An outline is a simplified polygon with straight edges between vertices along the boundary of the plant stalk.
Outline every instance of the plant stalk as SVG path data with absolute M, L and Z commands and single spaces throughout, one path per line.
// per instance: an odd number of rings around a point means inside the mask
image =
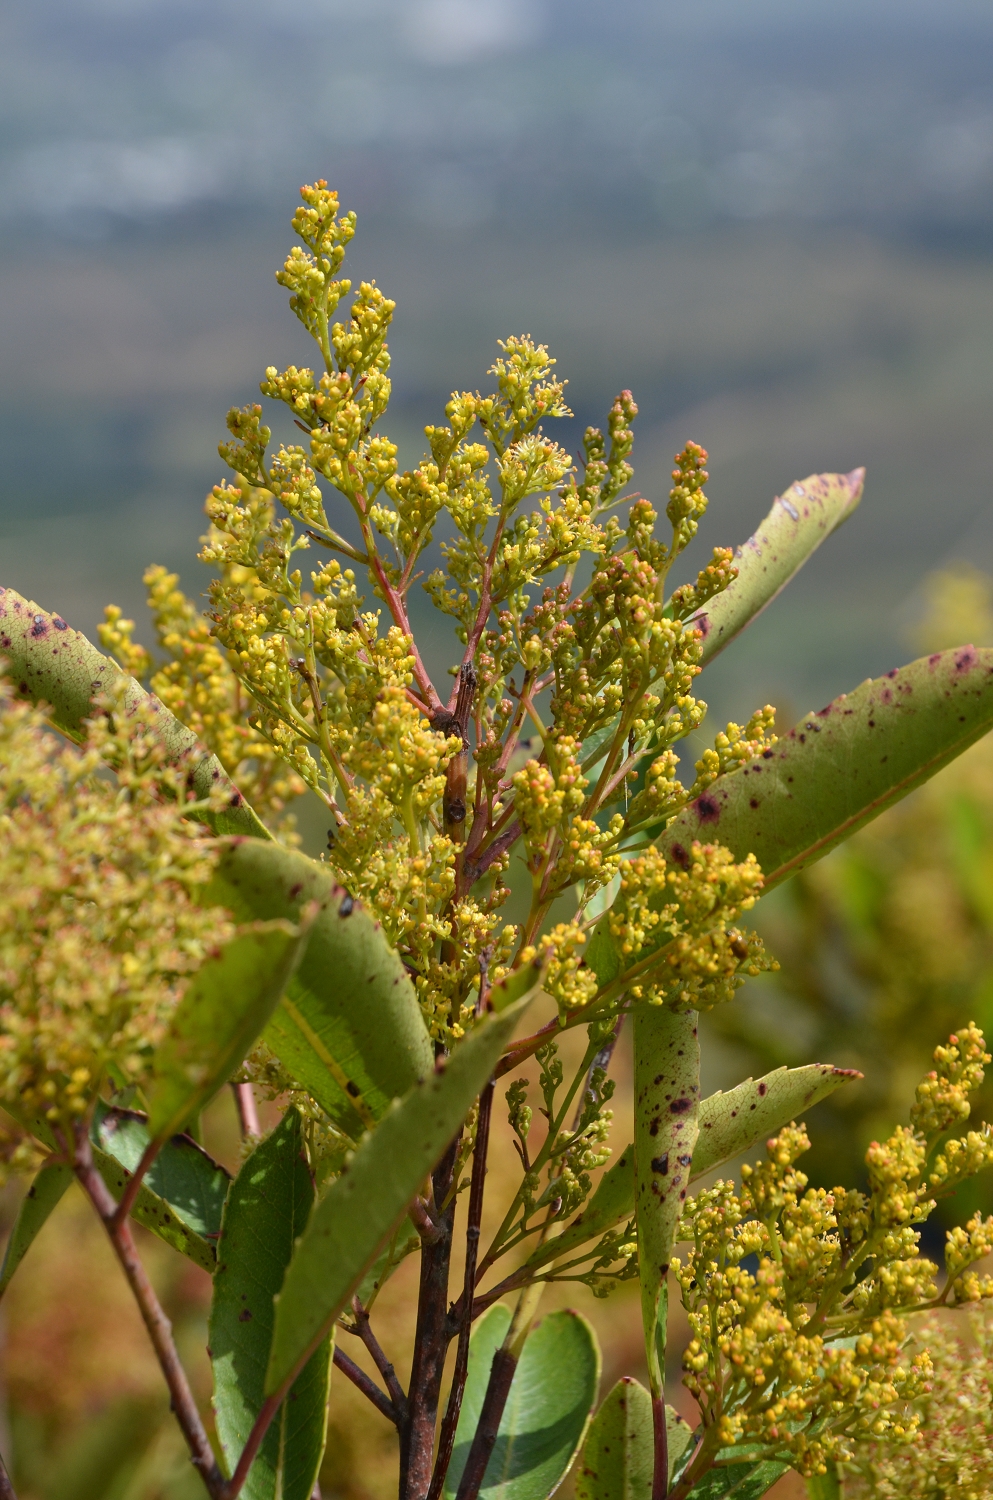
M 82 1123 L 76 1130 L 73 1166 L 77 1179 L 105 1226 L 113 1248 L 127 1279 L 150 1337 L 170 1393 L 171 1404 L 189 1449 L 193 1465 L 200 1474 L 213 1500 L 225 1500 L 227 1488 L 205 1431 L 173 1338 L 171 1324 L 162 1308 L 138 1254 L 127 1222 L 117 1220 L 118 1206 L 95 1166 L 86 1125 Z
M 437 1456 L 427 1500 L 437 1500 L 441 1493 L 451 1460 L 467 1377 L 470 1337 L 473 1314 L 473 1303 L 484 1193 L 489 1134 L 495 1083 L 491 1079 L 481 1095 L 474 1152 L 466 1234 L 466 1260 L 462 1299 L 463 1307 L 458 1336 L 455 1364 L 449 1398 L 440 1434 Z
M 447 1320 L 448 1284 L 456 1201 L 452 1194 L 451 1203 L 436 1213 L 441 1235 L 434 1244 L 422 1240 L 417 1322 L 406 1419 L 401 1428 L 400 1479 L 399 1500 L 426 1500 L 431 1480 L 436 1420 L 448 1341 Z M 450 1194 L 459 1141 L 455 1138 L 432 1176 L 435 1204 L 444 1204 Z
M 475 1434 L 460 1481 L 456 1500 L 476 1500 L 498 1435 L 500 1423 L 515 1374 L 544 1286 L 539 1283 L 525 1288 L 520 1297 L 503 1345 L 494 1355 L 488 1384 Z

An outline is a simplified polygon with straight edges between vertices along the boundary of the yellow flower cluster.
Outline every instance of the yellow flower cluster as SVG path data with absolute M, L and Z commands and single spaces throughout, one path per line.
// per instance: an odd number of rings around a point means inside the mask
M 993 1277 L 977 1275 L 971 1268 L 993 1250 L 993 1219 L 979 1216 L 947 1235 L 945 1285 L 939 1293 L 936 1265 L 921 1256 L 916 1228 L 934 1208 L 926 1137 L 918 1127 L 899 1127 L 885 1143 L 873 1143 L 866 1155 L 870 1192 L 811 1190 L 795 1162 L 810 1146 L 804 1129 L 791 1124 L 768 1143 L 766 1161 L 742 1168 L 740 1191 L 723 1181 L 686 1203 L 679 1238 L 692 1242 L 688 1257 L 674 1264 L 693 1333 L 684 1358 L 685 1382 L 700 1404 L 711 1447 L 749 1446 L 751 1454 L 785 1458 L 807 1476 L 880 1449 L 874 1443 L 916 1443 L 929 1372 L 927 1351 L 906 1359 L 907 1311 L 993 1298 Z M 971 1025 L 935 1051 L 935 1070 L 921 1083 L 913 1109 L 914 1125 L 959 1122 L 968 1115 L 968 1097 L 980 1087 L 986 1055 L 981 1031 Z M 749 1256 L 759 1257 L 754 1271 L 741 1264 Z M 978 1165 L 993 1163 L 993 1151 Z
M 282 816 L 287 803 L 305 791 L 304 781 L 287 767 L 286 762 L 250 719 L 251 699 L 211 633 L 207 622 L 178 586 L 178 576 L 154 565 L 143 575 L 158 644 L 167 658 L 157 670 L 150 652 L 133 642 L 134 622 L 124 619 L 118 606 L 108 606 L 99 631 L 101 642 L 130 674 L 146 683 L 168 709 L 210 748 L 258 815 L 278 828 L 283 840 L 291 839 L 291 827 Z
M 212 859 L 201 827 L 183 818 L 183 767 L 166 767 L 151 716 L 125 716 L 123 701 L 106 700 L 82 751 L 56 747 L 36 710 L 4 697 L 0 699 L 0 869 L 5 897 L 0 912 L 0 1103 L 19 1119 L 39 1114 L 60 1126 L 86 1114 L 106 1079 L 118 1087 L 144 1082 L 152 1053 L 188 976 L 225 941 L 232 928 L 217 912 L 196 906 L 192 893 L 208 877 Z M 117 767 L 113 783 L 102 768 Z
M 844 1464 L 844 1494 L 852 1500 L 934 1500 L 938 1495 L 953 1500 L 988 1500 L 993 1493 L 993 1308 L 987 1307 L 970 1317 L 971 1327 L 958 1331 L 949 1326 L 948 1319 L 932 1314 L 917 1324 L 902 1358 L 908 1365 L 918 1351 L 927 1350 L 932 1365 L 926 1390 L 914 1402 L 921 1422 L 915 1443 L 896 1447 L 881 1441 L 858 1442 Z
M 644 853 L 623 863 L 618 895 L 608 913 L 608 925 L 625 974 L 629 975 L 628 994 L 655 1004 L 680 1003 L 706 1009 L 730 997 L 748 975 L 753 975 L 769 965 L 757 936 L 743 932 L 734 924 L 741 913 L 752 908 L 762 887 L 762 871 L 752 855 L 738 864 L 724 847 L 694 842 L 682 866 L 670 864 L 663 853 L 653 846 Z

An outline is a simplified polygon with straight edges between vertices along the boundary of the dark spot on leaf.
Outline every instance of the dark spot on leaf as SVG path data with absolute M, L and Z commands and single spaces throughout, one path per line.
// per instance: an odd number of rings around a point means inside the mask
M 649 1134 L 653 1137 L 657 1135 L 660 1124 L 660 1116 L 656 1115 L 650 1123 L 649 1130 Z
M 67 624 L 60 616 L 55 615 L 52 622 L 57 631 L 64 631 L 69 628 Z
M 351 914 L 354 908 L 354 899 L 346 892 L 341 901 L 338 911 L 339 917 L 346 918 Z
M 250 1310 L 245 1307 L 239 1314 L 239 1322 L 246 1322 L 252 1320 L 252 1314 Z
M 716 800 L 705 793 L 697 799 L 696 804 L 698 815 L 702 823 L 716 823 L 720 816 L 720 809 Z
M 679 1163 L 683 1166 L 686 1167 L 690 1166 L 692 1159 L 691 1155 L 683 1154 L 677 1158 Z
M 352 1097 L 359 1097 L 361 1093 L 360 1088 L 351 1080 L 346 1081 L 346 1092 Z
M 43 637 L 47 634 L 48 626 L 43 615 L 39 614 L 34 616 L 34 618 L 30 633 L 32 637 L 37 638 Z
M 241 792 L 235 791 L 231 796 L 229 800 L 229 806 L 236 808 L 240 806 L 242 802 Z
M 774 754 L 774 750 L 768 748 L 762 752 L 762 754 L 764 759 L 768 759 L 773 758 Z
M 760 1082 L 758 1086 L 758 1092 L 760 1097 L 764 1097 L 767 1091 L 767 1086 L 764 1082 Z
M 757 809 L 759 804 L 757 798 L 751 798 L 749 804 L 752 809 Z
M 689 862 L 687 851 L 681 844 L 675 843 L 672 847 L 671 851 L 674 862 L 684 869 L 688 868 Z M 23 692 L 27 690 L 22 688 Z
M 297 882 L 290 888 L 289 895 L 289 900 L 295 900 L 300 894 L 302 890 L 302 882 Z
M 668 1154 L 652 1159 L 651 1166 L 653 1171 L 665 1176 L 668 1172 Z
M 687 1112 L 692 1106 L 692 1100 L 685 1097 L 681 1097 L 671 1102 L 669 1107 L 671 1113 L 678 1115 Z

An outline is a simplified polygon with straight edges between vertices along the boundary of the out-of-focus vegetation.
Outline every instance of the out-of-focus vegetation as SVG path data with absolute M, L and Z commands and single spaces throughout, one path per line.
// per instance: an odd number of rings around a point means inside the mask
M 812 1182 L 827 1186 L 861 1178 L 866 1145 L 891 1129 L 933 1048 L 942 1037 L 971 1020 L 988 1029 L 993 1021 L 993 741 L 988 736 L 911 796 L 881 816 L 823 862 L 797 876 L 761 909 L 759 922 L 780 971 L 751 982 L 748 1001 L 714 1013 L 707 1023 L 733 1049 L 736 1078 L 744 1061 L 758 1075 L 773 1066 L 829 1055 L 838 1065 L 858 1067 L 866 1076 L 863 1084 L 821 1103 L 811 1115 L 812 1150 L 803 1162 Z M 961 568 L 934 574 L 928 582 L 926 615 L 914 634 L 923 651 L 939 651 L 954 641 L 993 642 L 993 580 L 971 568 Z M 981 1181 L 957 1195 L 948 1217 L 989 1205 L 990 1185 Z M 975 1105 L 974 1119 L 991 1118 L 993 1091 L 988 1080 Z

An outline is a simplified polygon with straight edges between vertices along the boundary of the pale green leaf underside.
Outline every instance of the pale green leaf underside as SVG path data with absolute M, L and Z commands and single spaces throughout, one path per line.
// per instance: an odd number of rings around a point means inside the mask
M 303 1147 L 302 1121 L 296 1110 L 289 1109 L 274 1132 L 247 1159 L 232 1186 L 224 1214 L 209 1322 L 209 1343 L 214 1381 L 213 1407 L 228 1471 L 233 1470 L 264 1399 L 264 1386 L 275 1317 L 274 1304 L 297 1238 L 304 1232 L 315 1194 Z M 330 1338 L 325 1339 L 301 1372 L 266 1436 L 241 1493 L 247 1500 L 309 1500 L 323 1455 L 331 1353 Z
M 691 1182 L 771 1135 L 841 1086 L 861 1078 L 857 1071 L 836 1069 L 828 1065 L 816 1064 L 794 1069 L 780 1068 L 757 1080 L 747 1080 L 728 1093 L 719 1092 L 701 1101 L 699 1109 L 699 1130 L 690 1171 Z M 633 1147 L 629 1146 L 602 1178 L 584 1213 L 557 1238 L 546 1243 L 528 1262 L 533 1268 L 563 1256 L 634 1216 L 635 1200 Z
M 350 1137 L 357 1140 L 365 1128 L 383 1115 L 390 1103 L 433 1069 L 434 1053 L 410 977 L 378 925 L 358 904 L 353 904 L 335 884 L 327 868 L 299 853 L 253 839 L 233 840 L 222 855 L 204 898 L 227 906 L 239 920 L 298 919 L 302 905 L 315 899 L 321 903 L 306 949 L 288 985 L 285 999 L 271 1018 L 263 1038 L 288 1069 Z
M 701 664 L 706 665 L 736 637 L 767 606 L 790 581 L 822 542 L 852 514 L 862 498 L 864 470 L 858 469 L 849 474 L 816 474 L 797 482 L 775 500 L 768 515 L 753 536 L 735 551 L 734 560 L 738 575 L 724 592 L 714 598 L 693 621 L 703 634 Z
M 650 1500 L 653 1480 L 654 1442 L 651 1396 L 648 1390 L 632 1377 L 622 1377 L 603 1401 L 591 1425 L 576 1472 L 575 1485 L 577 1500 Z M 693 1438 L 692 1427 L 672 1408 L 666 1405 L 666 1414 L 670 1480 L 674 1470 L 687 1453 Z
M 230 1175 L 188 1136 L 176 1135 L 164 1143 L 141 1184 L 131 1217 L 199 1265 L 213 1274 L 224 1203 L 231 1182 Z M 136 1112 L 109 1108 L 99 1103 L 91 1130 L 95 1163 L 115 1198 L 120 1199 L 129 1177 L 138 1164 L 150 1138 L 146 1118 Z
M 195 735 L 146 690 L 57 615 L 51 615 L 9 588 L 0 588 L 0 656 L 5 657 L 12 690 L 17 697 L 49 705 L 49 723 L 77 743 L 84 736 L 84 720 L 90 715 L 92 698 L 123 679 L 128 683 L 126 705 L 132 713 L 140 704 L 149 704 L 155 709 L 159 731 L 172 763 L 191 757 L 191 779 L 197 798 L 205 799 L 222 788 L 227 802 L 222 809 L 198 815 L 216 834 L 245 834 L 269 840 L 271 835 L 225 773 L 219 761 L 200 744 Z
M 230 941 L 216 958 L 208 959 L 193 976 L 154 1059 L 150 1098 L 149 1127 L 155 1138 L 164 1139 L 177 1133 L 239 1066 L 270 1019 L 297 962 L 307 934 L 287 921 L 261 923 Z
M 741 1463 L 713 1468 L 695 1484 L 690 1494 L 690 1500 L 758 1500 L 787 1472 L 788 1464 L 772 1461 L 763 1461 L 755 1464 Z
M 362 1141 L 348 1165 L 318 1205 L 293 1257 L 279 1298 L 266 1390 L 272 1392 L 280 1388 L 333 1324 L 407 1210 L 414 1197 L 456 1133 L 531 999 L 526 997 L 500 1014 L 486 1018 L 454 1049 L 442 1071 L 432 1072 L 387 1111 L 378 1125 Z
M 34 1179 L 22 1201 L 8 1240 L 0 1275 L 0 1297 L 5 1292 L 15 1272 L 37 1236 L 73 1180 L 73 1171 L 68 1165 L 53 1162 L 44 1166 Z
M 600 1370 L 599 1350 L 591 1326 L 576 1313 L 561 1310 L 546 1317 L 529 1333 L 515 1375 L 480 1492 L 484 1500 L 546 1500 L 566 1474 L 582 1442 L 596 1396 Z M 509 1308 L 497 1303 L 479 1319 L 471 1337 L 469 1369 L 453 1454 L 443 1493 L 447 1500 L 453 1500 L 478 1423 L 494 1354 L 506 1336 L 511 1316 Z
M 763 870 L 767 890 L 820 857 L 943 767 L 993 727 L 993 650 L 967 646 L 926 657 L 865 684 L 806 717 L 776 745 L 737 771 L 721 777 L 667 827 L 658 843 L 676 863 L 683 862 L 693 841 L 724 845 L 740 860 L 753 853 Z

